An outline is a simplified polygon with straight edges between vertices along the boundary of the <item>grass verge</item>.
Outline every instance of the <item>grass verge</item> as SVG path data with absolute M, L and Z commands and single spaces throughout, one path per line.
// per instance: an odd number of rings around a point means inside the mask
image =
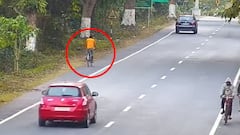
M 35 68 L 27 70 L 23 70 L 20 74 L 16 75 L 16 74 L 7 75 L 0 72 L 0 106 L 12 100 L 26 92 L 31 90 L 35 87 L 43 83 L 55 78 L 60 75 L 64 73 L 71 71 L 66 64 L 64 54 L 64 52 L 58 52 L 57 54 L 47 58 L 45 62 L 39 66 Z M 143 24 L 139 24 L 138 29 L 137 35 L 126 36 L 119 40 L 118 39 L 114 41 L 118 49 L 119 48 L 124 48 L 130 46 L 139 41 L 150 36 L 154 33 L 158 31 L 171 24 L 172 24 L 172 21 L 167 21 L 167 18 L 157 18 L 152 20 L 149 27 L 147 27 Z M 79 50 L 74 50 L 74 49 L 70 51 L 71 57 L 71 64 L 75 67 L 80 66 L 84 66 L 85 63 L 81 62 L 79 64 Z M 103 48 L 98 49 L 98 50 L 95 54 L 95 59 L 99 59 L 106 55 L 105 54 L 110 52 L 110 49 L 105 46 L 104 45 L 105 40 L 101 42 L 98 42 L 98 44 L 103 44 Z M 80 57 L 84 57 L 84 53 L 82 50 Z M 76 40 L 75 48 L 78 44 Z M 74 46 L 74 44 L 70 46 Z

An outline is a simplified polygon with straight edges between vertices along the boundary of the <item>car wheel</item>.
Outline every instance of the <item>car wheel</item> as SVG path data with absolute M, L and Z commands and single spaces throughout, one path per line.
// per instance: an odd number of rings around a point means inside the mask
M 195 29 L 194 32 L 194 34 L 197 34 L 197 29 Z
M 83 122 L 83 127 L 85 128 L 89 128 L 90 124 L 90 117 L 88 113 L 86 120 Z
M 176 33 L 178 34 L 179 33 L 179 29 L 177 27 L 176 29 Z
M 93 117 L 90 121 L 92 123 L 96 123 L 97 118 L 97 114 L 96 109 Z
M 38 123 L 40 127 L 41 127 L 45 126 L 46 122 L 46 121 L 39 118 Z

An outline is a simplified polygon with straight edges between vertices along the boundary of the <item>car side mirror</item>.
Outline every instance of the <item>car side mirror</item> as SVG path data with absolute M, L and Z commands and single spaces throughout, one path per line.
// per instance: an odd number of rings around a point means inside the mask
M 98 96 L 99 95 L 98 92 L 92 92 L 92 96 Z
M 42 95 L 47 95 L 47 90 L 44 90 L 40 93 L 42 93 Z

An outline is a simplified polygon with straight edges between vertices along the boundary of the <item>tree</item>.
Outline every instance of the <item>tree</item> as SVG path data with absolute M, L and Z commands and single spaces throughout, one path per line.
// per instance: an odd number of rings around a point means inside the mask
M 36 28 L 37 20 L 37 14 L 46 14 L 47 1 L 45 0 L 18 0 L 16 3 L 16 9 L 14 6 L 14 10 L 20 14 L 22 14 L 26 15 L 28 23 L 34 28 Z M 36 38 L 37 36 L 35 32 L 27 41 L 26 49 L 34 51 L 36 47 Z
M 81 29 L 86 28 L 90 28 L 91 26 L 91 19 L 93 11 L 94 8 L 97 1 L 98 0 L 81 0 L 82 6 L 83 6 L 82 9 L 82 14 L 81 25 Z M 81 35 L 82 38 L 87 37 L 89 37 L 90 33 L 90 31 L 84 31 L 86 32 L 82 32 Z
M 36 29 L 27 24 L 27 21 L 25 17 L 21 16 L 17 16 L 16 18 L 10 18 L 0 17 L 0 38 L 1 36 L 0 40 L 1 46 L 0 44 L 0 49 L 3 48 L 8 47 L 12 47 L 14 52 L 14 70 L 17 74 L 19 71 L 19 62 L 21 51 L 25 46 L 27 44 L 24 44 L 26 40 L 26 38 L 30 36 L 31 34 L 36 33 L 35 31 Z
M 41 31 L 39 33 L 37 39 L 37 47 L 36 49 L 41 52 L 43 52 L 49 50 L 61 50 L 65 48 L 66 41 L 68 37 L 66 35 L 70 34 L 77 29 L 79 29 L 80 25 L 80 17 L 81 13 L 75 13 L 75 11 L 73 15 L 72 6 L 72 2 L 76 2 L 80 3 L 80 1 L 78 0 L 47 0 L 48 4 L 46 9 L 48 14 L 44 15 L 38 15 L 37 26 Z M 73 22 L 79 24 L 76 26 L 74 26 L 75 30 L 73 30 Z M 81 6 L 75 5 L 79 7 Z
M 127 26 L 131 26 L 131 25 L 135 26 L 136 25 L 135 14 L 135 8 L 136 0 L 127 0 L 124 7 L 125 8 L 121 24 Z
M 225 8 L 225 9 L 222 14 L 222 17 L 227 18 L 229 18 L 228 22 L 229 20 L 229 22 L 233 19 L 231 18 L 235 18 L 239 16 L 240 10 L 240 1 L 238 0 L 232 0 L 231 3 L 228 3 Z
M 169 5 L 169 17 L 172 18 L 176 18 L 176 1 L 174 0 L 170 0 Z

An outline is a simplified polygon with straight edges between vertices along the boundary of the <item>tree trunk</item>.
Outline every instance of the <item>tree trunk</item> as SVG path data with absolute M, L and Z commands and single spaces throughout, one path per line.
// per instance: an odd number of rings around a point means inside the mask
M 135 26 L 136 25 L 135 14 L 135 6 L 136 0 L 127 0 L 125 4 L 125 8 L 123 18 L 121 24 L 127 26 L 131 26 L 131 25 Z
M 169 9 L 169 17 L 172 18 L 176 18 L 176 7 L 175 2 L 176 4 L 175 0 L 170 0 Z
M 93 10 L 97 1 L 98 0 L 82 0 L 83 5 L 82 14 L 81 25 L 81 29 L 86 28 L 90 28 L 91 26 L 91 18 Z M 83 31 L 85 32 L 81 32 L 81 36 L 82 38 L 87 37 L 91 36 L 90 35 L 90 31 Z
M 26 49 L 31 51 L 35 51 L 36 47 L 36 40 L 37 36 L 38 35 L 34 34 L 33 35 L 29 37 L 26 41 Z M 34 28 L 36 28 L 37 17 L 36 12 L 32 12 L 28 14 L 27 13 L 27 18 L 29 25 L 33 27 Z
M 20 45 L 18 41 L 18 39 L 15 40 L 14 51 L 13 49 L 14 53 L 14 72 L 18 74 L 19 72 L 19 66 L 20 52 L 20 46 L 18 45 Z

